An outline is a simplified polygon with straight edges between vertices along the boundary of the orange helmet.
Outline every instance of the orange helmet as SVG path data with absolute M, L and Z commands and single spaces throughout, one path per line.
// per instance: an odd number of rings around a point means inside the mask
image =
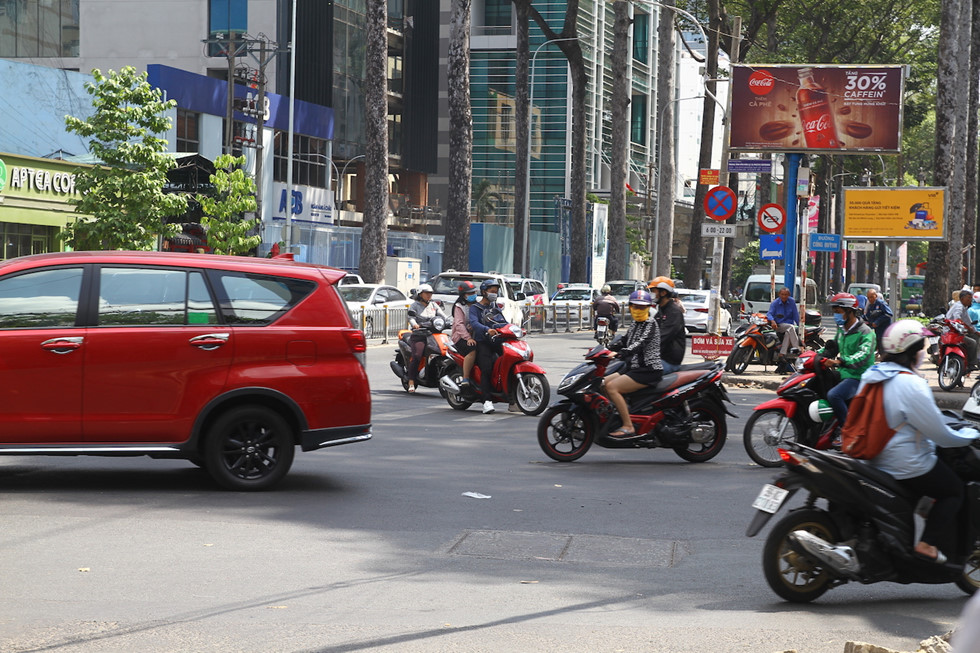
M 671 293 L 674 292 L 675 286 L 673 281 L 669 277 L 663 276 L 658 276 L 650 281 L 647 288 L 651 290 L 656 289 L 662 289 Z

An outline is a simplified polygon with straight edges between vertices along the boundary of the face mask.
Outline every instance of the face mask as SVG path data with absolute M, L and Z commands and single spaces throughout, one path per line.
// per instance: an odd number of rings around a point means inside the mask
M 641 308 L 632 307 L 631 305 L 630 311 L 632 318 L 634 322 L 643 322 L 647 320 L 649 316 L 649 308 L 645 307 Z
M 472 303 L 476 302 L 477 298 L 476 294 L 470 294 L 465 297 L 465 301 L 468 303 Z
M 838 326 L 843 326 L 844 324 L 844 315 L 841 313 L 834 313 L 833 317 L 835 321 Z
M 496 293 L 487 293 L 485 296 L 490 303 L 493 303 L 498 298 L 498 294 Z

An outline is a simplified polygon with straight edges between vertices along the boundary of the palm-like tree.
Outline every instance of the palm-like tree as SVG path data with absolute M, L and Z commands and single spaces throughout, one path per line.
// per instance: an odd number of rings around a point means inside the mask
M 497 186 L 484 177 L 477 184 L 473 190 L 473 198 L 476 215 L 478 222 L 485 222 L 487 217 L 496 214 L 498 205 L 501 200 L 501 196 L 497 191 Z

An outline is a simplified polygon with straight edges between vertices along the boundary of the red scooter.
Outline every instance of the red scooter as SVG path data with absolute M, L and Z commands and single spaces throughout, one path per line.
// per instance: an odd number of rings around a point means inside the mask
M 969 374 L 967 360 L 964 347 L 962 346 L 967 330 L 966 326 L 959 320 L 953 320 L 943 319 L 943 331 L 940 336 L 939 345 L 938 384 L 944 391 L 950 391 L 963 384 L 965 379 Z
M 729 399 L 721 380 L 723 372 L 721 363 L 711 362 L 683 365 L 677 372 L 665 374 L 657 385 L 646 387 L 625 396 L 636 435 L 629 438 L 612 438 L 608 434 L 623 424 L 618 411 L 602 390 L 602 381 L 606 376 L 623 368 L 624 361 L 615 359 L 612 351 L 599 344 L 585 355 L 585 362 L 570 371 L 558 386 L 558 393 L 565 397 L 541 416 L 538 426 L 538 444 L 547 456 L 559 462 L 572 462 L 583 456 L 594 445 L 606 448 L 668 448 L 688 462 L 704 462 L 718 455 L 726 442 L 727 430 L 726 414 L 735 416 L 723 406 Z
M 516 325 L 508 324 L 497 329 L 498 335 L 492 340 L 500 345 L 503 353 L 494 360 L 492 371 L 492 401 L 514 403 L 526 415 L 538 415 L 548 406 L 550 399 L 550 388 L 543 368 L 533 362 L 533 353 L 529 344 L 523 340 L 524 331 Z M 465 410 L 480 398 L 480 371 L 478 365 L 473 368 L 470 383 L 462 383 L 463 357 L 450 345 L 449 355 L 454 364 L 449 367 L 439 381 L 440 387 L 450 406 L 457 410 Z
M 821 355 L 813 351 L 805 351 L 796 362 L 798 371 L 784 380 L 777 390 L 777 397 L 757 406 L 745 426 L 743 433 L 743 444 L 751 460 L 764 467 L 775 467 L 783 464 L 777 449 L 787 442 L 797 442 L 821 450 L 831 448 L 835 429 L 838 423 L 825 401 L 827 394 L 840 380 L 839 371 L 823 363 L 827 358 L 835 355 L 836 341 L 830 341 L 826 347 L 827 355 Z

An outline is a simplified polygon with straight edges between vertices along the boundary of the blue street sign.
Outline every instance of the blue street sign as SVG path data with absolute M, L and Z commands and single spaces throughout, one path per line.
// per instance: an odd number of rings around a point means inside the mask
M 739 173 L 772 173 L 772 159 L 729 159 L 727 166 L 728 172 Z
M 781 234 L 760 234 L 760 260 L 780 260 L 784 259 L 784 251 L 785 237 Z
M 811 233 L 809 236 L 809 248 L 811 251 L 832 252 L 840 251 L 841 245 L 841 236 L 836 234 L 829 234 Z

